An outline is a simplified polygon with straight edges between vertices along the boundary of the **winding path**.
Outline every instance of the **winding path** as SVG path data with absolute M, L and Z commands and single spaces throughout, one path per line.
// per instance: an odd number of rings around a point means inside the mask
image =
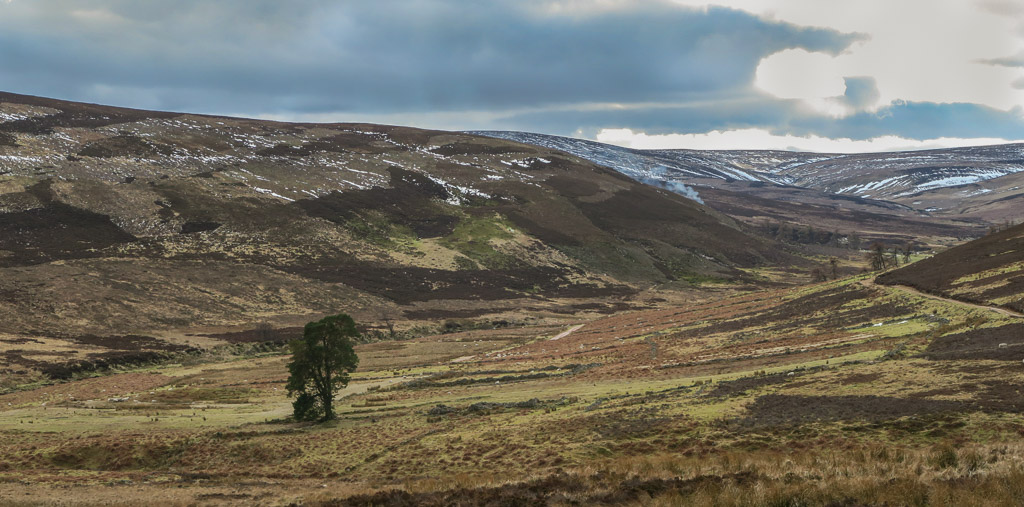
M 928 293 L 912 287 L 903 285 L 880 285 L 875 283 L 873 279 L 861 280 L 861 284 L 868 287 L 883 287 L 892 288 L 924 297 L 932 299 L 983 310 L 987 310 L 995 312 L 1005 316 L 1016 318 L 1024 318 L 1024 314 L 1002 307 L 972 303 Z

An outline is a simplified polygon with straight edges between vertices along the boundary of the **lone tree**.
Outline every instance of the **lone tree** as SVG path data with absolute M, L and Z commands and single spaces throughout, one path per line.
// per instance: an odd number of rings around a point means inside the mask
M 306 324 L 302 338 L 291 341 L 290 346 L 293 357 L 288 366 L 290 374 L 287 384 L 288 396 L 296 396 L 293 406 L 294 417 L 298 420 L 329 420 L 335 417 L 332 404 L 335 394 L 346 386 L 350 379 L 349 374 L 355 370 L 358 364 L 358 358 L 353 349 L 352 339 L 359 336 L 354 320 L 344 313 Z
M 838 279 L 838 271 L 839 259 L 833 256 L 828 259 L 831 275 L 833 280 Z

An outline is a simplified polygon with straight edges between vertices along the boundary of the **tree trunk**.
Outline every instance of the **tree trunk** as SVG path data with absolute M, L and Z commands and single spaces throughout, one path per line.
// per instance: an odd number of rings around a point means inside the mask
M 333 390 L 333 385 L 331 375 L 331 368 L 332 366 L 328 358 L 329 354 L 324 354 L 328 357 L 324 357 L 323 362 L 325 379 L 322 397 L 322 402 L 324 409 L 324 419 L 325 421 L 334 419 L 333 404 L 333 399 L 334 395 Z M 326 336 L 323 340 L 325 350 L 328 350 Z

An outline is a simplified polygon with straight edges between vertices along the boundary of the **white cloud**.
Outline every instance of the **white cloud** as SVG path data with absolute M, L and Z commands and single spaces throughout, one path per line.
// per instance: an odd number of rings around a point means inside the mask
M 1024 142 L 992 138 L 941 138 L 925 140 L 917 140 L 894 136 L 882 136 L 865 140 L 838 139 L 816 136 L 775 135 L 764 129 L 742 129 L 694 134 L 674 134 L 652 135 L 627 129 L 602 129 L 596 136 L 596 141 L 636 149 L 744 150 L 759 149 L 833 153 L 862 153 L 917 150 Z
M 855 112 L 841 101 L 845 91 L 845 80 L 836 58 L 823 53 L 809 52 L 803 49 L 789 49 L 774 54 L 762 60 L 757 69 L 755 83 L 761 89 L 779 98 L 788 99 L 801 99 L 815 110 L 833 117 L 843 117 Z M 879 104 L 874 104 L 876 110 Z
M 874 77 L 880 93 L 875 107 L 899 100 L 944 103 L 976 103 L 1007 111 L 1024 104 L 1024 91 L 1012 85 L 1024 76 L 1024 68 L 992 65 L 986 61 L 1015 55 L 1024 48 L 1019 2 L 994 0 L 868 0 L 846 1 L 798 0 L 674 0 L 680 4 L 695 6 L 718 5 L 740 9 L 762 16 L 806 26 L 823 27 L 866 35 L 867 39 L 853 44 L 846 52 L 835 56 L 787 50 L 763 59 L 758 69 L 756 85 L 767 92 L 783 97 L 803 99 L 820 111 L 834 116 L 842 112 L 835 108 L 836 86 L 844 77 L 859 76 Z
M 773 54 L 762 60 L 757 70 L 756 81 L 761 88 L 780 98 L 795 99 L 810 97 L 833 97 L 843 95 L 846 88 L 835 59 L 824 53 L 809 52 L 803 49 L 789 49 Z M 814 69 L 814 72 L 800 72 L 807 68 Z

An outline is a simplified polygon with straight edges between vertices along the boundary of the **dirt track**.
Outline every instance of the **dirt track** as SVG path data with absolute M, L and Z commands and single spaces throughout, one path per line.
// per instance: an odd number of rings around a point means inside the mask
M 583 327 L 584 324 L 580 324 L 571 327 L 568 329 L 549 339 L 549 341 L 554 341 L 568 336 L 577 330 Z
M 939 300 L 951 303 L 983 310 L 989 310 L 1009 317 L 1020 318 L 1024 318 L 1024 314 L 1006 308 L 972 303 L 928 293 L 909 286 L 901 285 L 887 285 L 883 286 L 875 284 L 874 279 L 867 279 L 860 282 L 863 285 L 869 287 L 888 287 L 893 288 L 931 299 Z

